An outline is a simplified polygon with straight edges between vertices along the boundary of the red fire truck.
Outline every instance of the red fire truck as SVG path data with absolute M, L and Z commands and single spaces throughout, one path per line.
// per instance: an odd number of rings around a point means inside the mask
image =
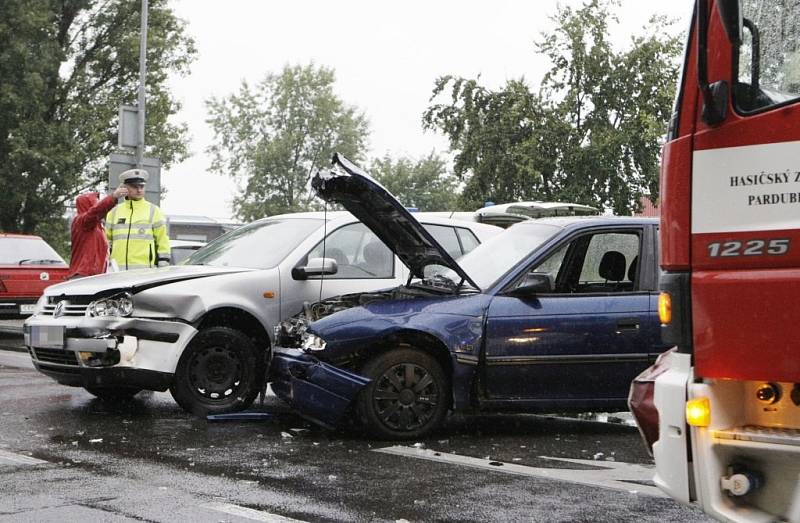
M 701 507 L 707 514 L 724 521 L 800 521 L 800 3 L 796 0 L 697 0 L 674 112 L 663 156 L 661 179 L 661 285 L 660 310 L 663 340 L 678 347 L 670 356 L 668 369 L 655 380 L 654 399 L 658 415 L 658 439 L 653 446 L 657 485 L 678 500 Z

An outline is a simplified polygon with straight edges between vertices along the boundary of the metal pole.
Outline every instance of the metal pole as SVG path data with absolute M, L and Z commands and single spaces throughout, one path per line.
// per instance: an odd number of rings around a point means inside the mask
M 147 32 L 148 22 L 148 0 L 142 0 L 141 13 L 141 17 L 140 56 L 139 60 L 140 64 L 140 73 L 138 97 L 138 144 L 136 150 L 136 162 L 137 168 L 142 168 L 145 144 L 145 117 L 146 113 L 145 106 L 146 59 Z

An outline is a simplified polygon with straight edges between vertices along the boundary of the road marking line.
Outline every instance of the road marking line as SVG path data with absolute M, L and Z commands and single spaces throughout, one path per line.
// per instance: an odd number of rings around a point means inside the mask
M 36 465 L 45 464 L 49 462 L 28 456 L 0 450 L 0 464 L 6 463 L 4 464 L 19 465 Z
M 215 502 L 201 505 L 201 508 L 208 509 L 256 521 L 272 523 L 304 523 L 303 521 L 249 508 L 227 503 Z
M 667 497 L 659 488 L 639 482 L 650 482 L 654 473 L 653 467 L 629 463 L 586 460 L 540 456 L 540 458 L 563 461 L 597 467 L 592 470 L 582 470 L 534 467 L 439 452 L 434 450 L 402 446 L 383 447 L 373 451 L 395 455 L 453 464 L 497 472 L 562 481 L 597 487 L 647 495 L 657 497 Z

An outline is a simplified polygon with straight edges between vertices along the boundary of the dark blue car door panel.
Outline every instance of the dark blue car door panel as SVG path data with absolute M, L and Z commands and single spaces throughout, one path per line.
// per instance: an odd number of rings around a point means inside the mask
M 653 340 L 645 334 L 652 316 L 649 293 L 621 293 L 603 295 L 545 295 L 534 298 L 522 298 L 500 295 L 495 297 L 489 307 L 485 349 L 485 395 L 492 399 L 527 400 L 625 399 L 631 379 L 647 366 Z

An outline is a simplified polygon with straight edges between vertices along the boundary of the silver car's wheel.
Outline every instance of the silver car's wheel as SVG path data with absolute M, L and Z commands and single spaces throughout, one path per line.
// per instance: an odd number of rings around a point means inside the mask
M 240 331 L 226 327 L 217 326 L 205 329 L 198 333 L 181 356 L 170 391 L 177 403 L 186 410 L 200 416 L 209 414 L 235 411 L 247 408 L 253 401 L 261 389 L 261 382 L 264 378 L 264 365 L 252 340 Z

